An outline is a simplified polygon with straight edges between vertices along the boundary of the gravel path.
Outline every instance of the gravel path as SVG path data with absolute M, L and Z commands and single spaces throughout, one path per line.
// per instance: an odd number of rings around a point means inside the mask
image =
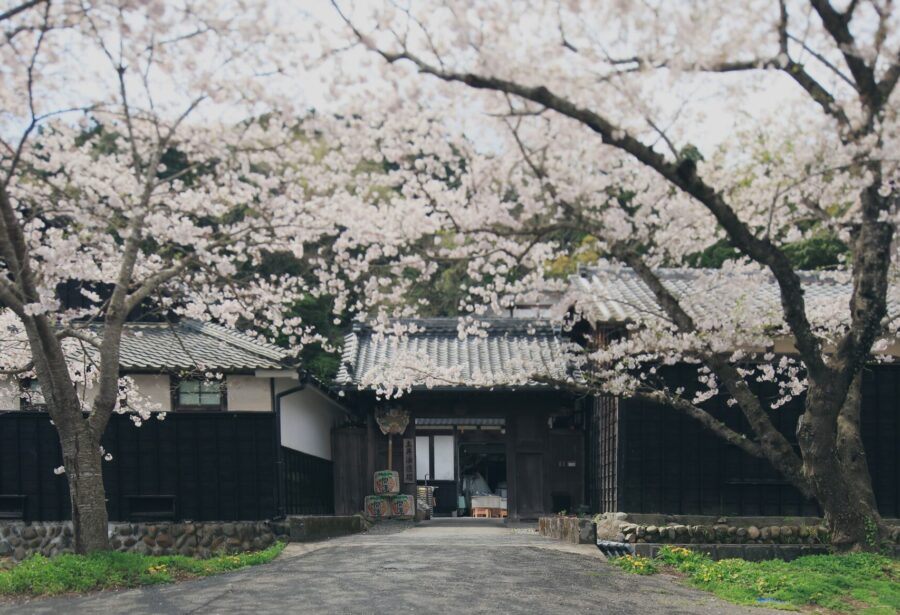
M 447 522 L 438 521 L 406 529 L 398 527 L 316 543 L 291 544 L 275 562 L 236 572 L 172 585 L 94 594 L 85 597 L 40 599 L 28 602 L 0 603 L 0 615 L 127 613 L 131 614 L 250 613 L 257 615 L 299 613 L 530 613 L 713 614 L 742 613 L 760 615 L 776 611 L 736 607 L 697 590 L 690 589 L 665 576 L 641 577 L 627 574 L 606 564 L 602 555 L 591 545 L 569 545 L 493 523 Z

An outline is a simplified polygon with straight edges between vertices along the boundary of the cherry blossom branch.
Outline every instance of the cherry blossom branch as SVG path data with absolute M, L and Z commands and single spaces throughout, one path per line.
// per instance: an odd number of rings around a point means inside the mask
M 131 153 L 133 171 L 136 181 L 140 182 L 144 171 L 142 158 L 138 150 L 138 143 L 135 135 L 134 124 L 128 98 L 124 76 L 127 69 L 121 64 L 115 67 L 118 76 L 119 90 L 119 94 L 122 102 L 122 106 Z M 146 173 L 150 174 L 152 171 L 147 168 Z
M 67 328 L 57 333 L 57 338 L 61 340 L 63 339 L 70 338 L 76 339 L 82 342 L 86 343 L 95 348 L 100 349 L 102 344 L 101 340 L 87 331 L 85 330 L 79 330 L 72 328 Z
M 738 371 L 725 360 L 712 351 L 698 357 L 710 367 L 737 401 L 753 430 L 766 446 L 760 449 L 761 454 L 782 470 L 792 483 L 808 494 L 809 486 L 802 473 L 802 461 L 785 438 L 774 426 L 758 397 L 754 394 Z M 635 248 L 622 243 L 614 243 L 610 248 L 611 253 L 618 259 L 631 267 L 651 291 L 666 318 L 670 319 L 682 333 L 689 334 L 697 331 L 693 320 L 682 307 L 678 299 L 663 285 L 658 277 L 646 264 Z M 547 173 L 541 164 L 535 160 L 519 136 L 517 126 L 507 123 L 524 160 L 551 200 L 568 212 L 572 227 L 596 233 L 589 223 L 580 219 L 579 212 L 569 204 L 560 201 L 556 188 L 548 178 Z M 715 419 L 702 409 L 691 406 L 688 413 L 705 424 L 716 423 Z M 531 229 L 502 229 L 493 232 L 524 234 Z M 682 401 L 675 405 L 678 409 L 685 409 Z M 730 442 L 735 434 L 723 434 Z M 739 435 L 743 444 L 747 440 Z M 555 229 L 560 225 L 551 225 Z
M 761 451 L 776 467 L 782 470 L 791 481 L 805 492 L 809 493 L 809 486 L 803 476 L 801 458 L 796 454 L 788 441 L 775 427 L 756 394 L 752 392 L 737 370 L 718 354 L 710 353 L 702 358 L 726 387 L 731 396 L 735 398 L 755 433 L 766 444 Z M 659 278 L 644 262 L 636 251 L 625 246 L 613 246 L 613 253 L 632 268 L 652 292 L 657 302 L 673 321 L 682 333 L 694 332 L 696 328 L 693 320 L 681 306 L 679 301 L 662 283 Z M 691 417 L 704 412 L 696 408 L 691 411 Z
M 0 375 L 18 375 L 23 373 L 28 372 L 34 369 L 34 361 L 30 361 L 22 366 L 17 367 L 0 369 Z
M 878 86 L 880 96 L 883 100 L 887 101 L 894 90 L 900 78 L 900 53 L 898 55 L 890 66 L 886 72 Z
M 726 441 L 736 446 L 751 456 L 764 459 L 766 455 L 765 449 L 757 442 L 732 429 L 714 417 L 707 411 L 700 408 L 683 397 L 670 394 L 664 391 L 655 390 L 653 391 L 638 391 L 632 396 L 636 399 L 642 400 L 671 407 L 681 412 L 700 423 L 704 427 Z
M 863 102 L 872 109 L 880 108 L 884 101 L 878 95 L 878 89 L 874 71 L 859 55 L 856 45 L 856 41 L 849 28 L 849 23 L 853 11 L 843 14 L 838 12 L 828 0 L 810 0 L 810 4 L 815 10 L 822 21 L 824 26 L 836 43 L 853 77 Z
M 0 14 L 0 22 L 5 21 L 17 15 L 18 14 L 45 2 L 49 5 L 49 0 L 29 0 Z
M 389 52 L 373 47 L 389 64 L 407 60 L 414 64 L 420 72 L 451 82 L 460 82 L 473 88 L 507 93 L 542 105 L 579 122 L 602 136 L 604 142 L 623 151 L 658 173 L 665 179 L 696 199 L 708 209 L 728 234 L 732 242 L 752 258 L 770 269 L 779 285 L 785 318 L 795 336 L 798 349 L 811 374 L 821 375 L 826 372 L 818 338 L 814 335 L 805 310 L 805 301 L 800 280 L 786 255 L 769 240 L 757 238 L 717 191 L 697 176 L 694 161 L 670 162 L 596 112 L 579 106 L 555 94 L 543 86 L 525 86 L 515 82 L 473 73 L 461 73 L 444 71 L 425 62 L 409 51 Z M 354 28 L 361 40 L 368 40 Z
M 855 90 L 857 89 L 855 82 L 843 71 L 822 54 L 813 49 L 804 41 L 790 33 L 786 33 L 788 39 L 800 45 L 803 50 L 811 55 L 823 65 L 830 70 L 844 82 Z
M 49 27 L 49 18 L 50 2 L 47 0 L 39 33 L 33 48 L 26 70 L 27 79 L 26 84 L 26 94 L 30 120 L 28 125 L 22 133 L 8 166 L 7 174 L 3 185 L 10 183 L 29 137 L 39 123 L 39 118 L 35 110 L 34 89 L 34 71 L 39 53 Z

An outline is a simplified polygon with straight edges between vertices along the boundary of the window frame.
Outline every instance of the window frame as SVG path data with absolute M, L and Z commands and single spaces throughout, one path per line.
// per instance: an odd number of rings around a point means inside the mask
M 433 433 L 429 430 L 427 433 L 415 432 L 416 444 L 416 478 L 417 482 L 445 482 L 443 483 L 459 481 L 458 452 L 459 443 L 456 431 L 441 430 Z M 451 438 L 451 446 L 452 458 L 450 461 L 450 467 L 452 474 L 452 478 L 435 478 L 437 460 L 436 453 L 435 438 L 440 437 L 447 437 Z M 417 438 L 425 438 L 427 442 L 427 456 L 425 460 L 420 460 L 419 442 Z M 427 479 L 419 477 L 419 469 L 424 467 L 429 475 Z
M 23 378 L 19 380 L 20 391 L 19 396 L 19 407 L 20 411 L 35 412 L 46 412 L 48 408 L 46 400 L 39 403 L 33 403 L 29 397 L 36 391 L 32 388 L 32 383 L 36 383 L 40 387 L 37 378 L 31 377 L 27 378 Z M 41 391 L 41 396 L 44 396 Z
M 227 377 L 225 376 L 220 380 L 197 377 L 183 377 L 174 375 L 170 377 L 171 403 L 172 412 L 225 412 L 228 410 L 227 403 Z M 180 387 L 183 382 L 197 381 L 201 383 L 218 382 L 220 386 L 220 396 L 218 405 L 208 404 L 180 404 Z

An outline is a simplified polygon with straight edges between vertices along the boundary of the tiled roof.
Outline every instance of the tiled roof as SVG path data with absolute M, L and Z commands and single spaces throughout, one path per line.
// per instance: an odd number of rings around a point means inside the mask
M 421 331 L 399 335 L 378 335 L 369 327 L 357 325 L 345 340 L 341 365 L 335 382 L 347 386 L 370 387 L 373 375 L 400 368 L 399 363 L 413 361 L 422 370 L 421 377 L 413 386 L 417 388 L 425 386 L 427 376 L 456 370 L 458 378 L 448 382 L 437 377 L 435 387 L 486 388 L 509 386 L 548 386 L 531 378 L 544 377 L 555 380 L 565 380 L 568 371 L 562 348 L 563 341 L 557 328 L 547 322 L 508 318 L 484 318 L 478 322 L 486 324 L 485 335 L 471 334 L 460 337 L 456 317 L 397 321 L 403 324 L 412 324 Z
M 745 315 L 757 321 L 769 321 L 772 325 L 781 324 L 782 311 L 779 289 L 774 277 L 767 273 L 752 273 L 715 269 L 661 268 L 655 271 L 662 283 L 679 301 L 683 308 L 697 321 L 709 323 L 718 321 L 740 319 Z M 564 309 L 576 303 L 584 315 L 596 322 L 621 322 L 645 319 L 654 316 L 665 317 L 651 291 L 630 267 L 609 264 L 584 268 L 570 278 L 570 289 L 559 305 Z M 800 277 L 808 312 L 815 323 L 817 315 L 833 317 L 835 304 L 845 307 L 845 313 L 849 315 L 849 302 L 853 285 L 841 275 L 828 272 L 802 272 Z M 900 307 L 889 296 L 890 312 L 896 313 Z
M 122 370 L 200 369 L 221 371 L 288 368 L 291 364 L 290 352 L 271 344 L 257 340 L 247 334 L 219 325 L 187 320 L 176 324 L 162 323 L 128 323 L 123 332 L 120 358 Z

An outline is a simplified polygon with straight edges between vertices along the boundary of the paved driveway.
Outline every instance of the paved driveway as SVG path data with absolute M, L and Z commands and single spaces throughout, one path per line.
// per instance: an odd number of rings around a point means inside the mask
M 679 584 L 667 576 L 641 577 L 626 574 L 608 565 L 594 547 L 568 545 L 489 522 L 456 522 L 432 522 L 396 533 L 376 532 L 309 544 L 292 544 L 276 562 L 241 571 L 173 585 L 98 594 L 77 598 L 51 598 L 22 603 L 0 603 L 0 614 L 50 614 L 55 615 L 133 613 L 137 614 L 228 613 L 276 614 L 301 613 L 530 613 L 701 614 L 743 613 L 761 615 L 774 611 L 736 607 Z

